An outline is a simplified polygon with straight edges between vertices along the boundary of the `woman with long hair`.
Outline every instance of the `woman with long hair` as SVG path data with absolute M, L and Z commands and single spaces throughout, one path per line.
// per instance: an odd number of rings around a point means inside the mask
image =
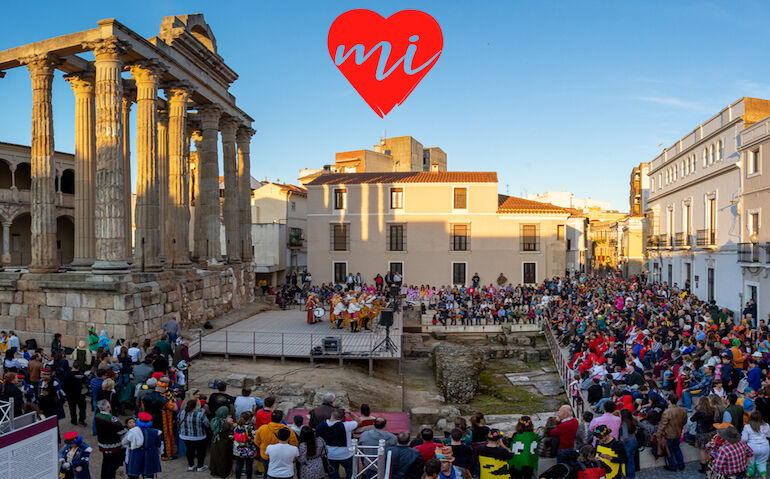
M 15 357 L 15 351 L 12 349 L 10 349 L 5 352 L 5 357 L 3 363 L 4 373 L 10 373 L 8 372 L 18 373 L 21 368 L 21 364 Z
M 303 426 L 300 431 L 299 438 L 299 455 L 297 459 L 299 472 L 299 479 L 322 479 L 326 476 L 325 459 L 327 456 L 327 449 L 325 441 L 321 438 L 316 436 L 314 429 L 308 426 Z
M 741 439 L 746 442 L 753 452 L 753 454 L 748 465 L 746 472 L 747 477 L 759 476 L 763 479 L 767 478 L 767 462 L 770 455 L 770 444 L 767 442 L 770 437 L 770 426 L 763 420 L 760 411 L 754 410 L 749 417 L 748 423 L 744 426 Z
M 256 432 L 254 428 L 253 415 L 250 411 L 244 411 L 238 419 L 233 430 L 233 455 L 235 459 L 235 479 L 240 479 L 243 472 L 245 470 L 246 479 L 252 479 L 253 475 L 253 462 L 258 450 L 254 441 Z
M 24 396 L 19 387 L 18 386 L 18 378 L 16 372 L 6 372 L 3 377 L 3 382 L 0 386 L 0 400 L 7 401 L 12 397 L 14 401 L 14 415 L 19 417 L 22 413 L 22 408 L 24 404 Z
M 200 401 L 195 399 L 191 399 L 185 402 L 184 410 L 179 413 L 178 421 L 179 427 L 179 438 L 185 443 L 185 449 L 188 465 L 188 471 L 195 469 L 195 461 L 197 457 L 197 470 L 202 471 L 207 468 L 204 464 L 206 452 L 207 434 L 210 428 L 209 420 L 200 408 Z
M 699 452 L 700 462 L 701 466 L 699 472 L 706 473 L 707 471 L 709 456 L 706 446 L 716 434 L 716 430 L 713 424 L 715 423 L 715 411 L 711 401 L 707 396 L 700 399 L 695 408 L 695 411 L 691 419 L 696 425 L 696 439 L 695 444 Z
M 626 477 L 629 479 L 635 479 L 635 472 L 636 466 L 635 461 L 635 457 L 638 447 L 638 442 L 636 438 L 636 432 L 638 428 L 638 423 L 629 410 L 624 408 L 620 410 L 621 424 L 621 441 L 625 448 L 627 454 L 626 471 Z

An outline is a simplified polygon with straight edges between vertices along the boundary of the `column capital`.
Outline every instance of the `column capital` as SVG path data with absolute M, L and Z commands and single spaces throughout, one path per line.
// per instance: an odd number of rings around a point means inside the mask
M 223 136 L 234 137 L 236 133 L 238 126 L 238 121 L 230 116 L 224 115 L 220 118 L 219 124 L 219 128 Z
M 114 35 L 97 41 L 82 43 L 83 47 L 92 50 L 97 60 L 107 59 L 120 60 L 127 52 L 129 48 L 129 43 L 118 38 L 118 37 Z
M 129 68 L 134 80 L 137 84 L 137 86 L 157 86 L 161 74 L 166 68 L 162 63 L 155 59 L 148 59 L 129 65 Z
M 205 130 L 210 129 L 218 130 L 219 126 L 219 121 L 222 114 L 222 110 L 217 104 L 211 104 L 207 105 L 202 105 L 197 107 L 198 113 L 197 115 L 201 123 L 201 128 Z
M 242 125 L 237 130 L 236 138 L 237 142 L 250 142 L 251 138 L 257 131 L 248 126 Z
M 191 82 L 180 80 L 174 80 L 176 81 L 163 82 L 159 87 L 164 90 L 168 101 L 176 99 L 184 98 L 184 101 L 187 101 L 189 97 L 195 90 Z
M 31 75 L 52 75 L 57 66 L 61 63 L 61 60 L 57 57 L 49 53 L 45 53 L 43 54 L 37 54 L 19 58 L 19 63 L 26 65 Z
M 157 121 L 160 123 L 167 125 L 169 121 L 169 110 L 165 108 L 159 108 L 157 112 Z
M 69 74 L 64 76 L 64 79 L 69 82 L 72 89 L 75 95 L 93 93 L 95 82 L 95 76 L 94 72 L 89 71 L 87 72 L 82 72 Z

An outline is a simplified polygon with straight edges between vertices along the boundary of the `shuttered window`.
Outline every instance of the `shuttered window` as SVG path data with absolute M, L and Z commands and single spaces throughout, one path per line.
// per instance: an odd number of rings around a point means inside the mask
M 453 193 L 453 209 L 467 209 L 467 188 L 454 188 Z
M 331 224 L 331 251 L 345 251 L 349 250 L 349 224 Z
M 454 224 L 450 226 L 450 249 L 453 251 L 470 251 L 470 225 L 466 224 Z
M 520 226 L 521 251 L 539 251 L 539 228 L 537 224 L 525 224 Z
M 406 224 L 389 224 L 387 230 L 387 239 L 388 251 L 406 251 Z

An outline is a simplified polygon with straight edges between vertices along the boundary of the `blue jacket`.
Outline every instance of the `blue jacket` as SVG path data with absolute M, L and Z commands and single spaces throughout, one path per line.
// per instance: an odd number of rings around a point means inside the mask
M 391 474 L 390 479 L 420 479 L 423 474 L 423 460 L 419 451 L 407 446 L 397 446 L 389 449 L 391 453 Z
M 128 461 L 126 468 L 126 474 L 131 477 L 136 476 L 152 477 L 161 472 L 160 450 L 161 444 L 161 434 L 159 430 L 149 427 L 140 427 L 144 437 L 144 444 L 138 449 L 130 451 Z
M 755 392 L 760 390 L 762 381 L 761 378 L 761 370 L 759 367 L 755 367 L 748 371 L 746 375 L 747 380 L 748 384 Z
M 86 479 L 91 479 L 89 467 L 90 454 L 92 450 L 79 435 L 75 442 L 78 447 L 67 469 L 60 466 L 60 470 L 63 478 Z M 65 444 L 59 451 L 59 458 L 63 464 L 67 462 L 67 457 L 69 448 L 69 444 Z

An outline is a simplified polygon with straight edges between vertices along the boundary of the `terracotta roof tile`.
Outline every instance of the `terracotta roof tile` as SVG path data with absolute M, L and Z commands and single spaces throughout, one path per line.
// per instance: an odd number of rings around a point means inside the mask
M 323 174 L 307 184 L 312 186 L 338 184 L 365 184 L 388 183 L 497 183 L 497 176 L 496 172 L 376 172 L 369 172 L 365 173 L 339 173 Z
M 498 213 L 536 213 L 569 214 L 573 212 L 570 209 L 564 208 L 548 203 L 539 202 L 516 197 L 498 194 Z

